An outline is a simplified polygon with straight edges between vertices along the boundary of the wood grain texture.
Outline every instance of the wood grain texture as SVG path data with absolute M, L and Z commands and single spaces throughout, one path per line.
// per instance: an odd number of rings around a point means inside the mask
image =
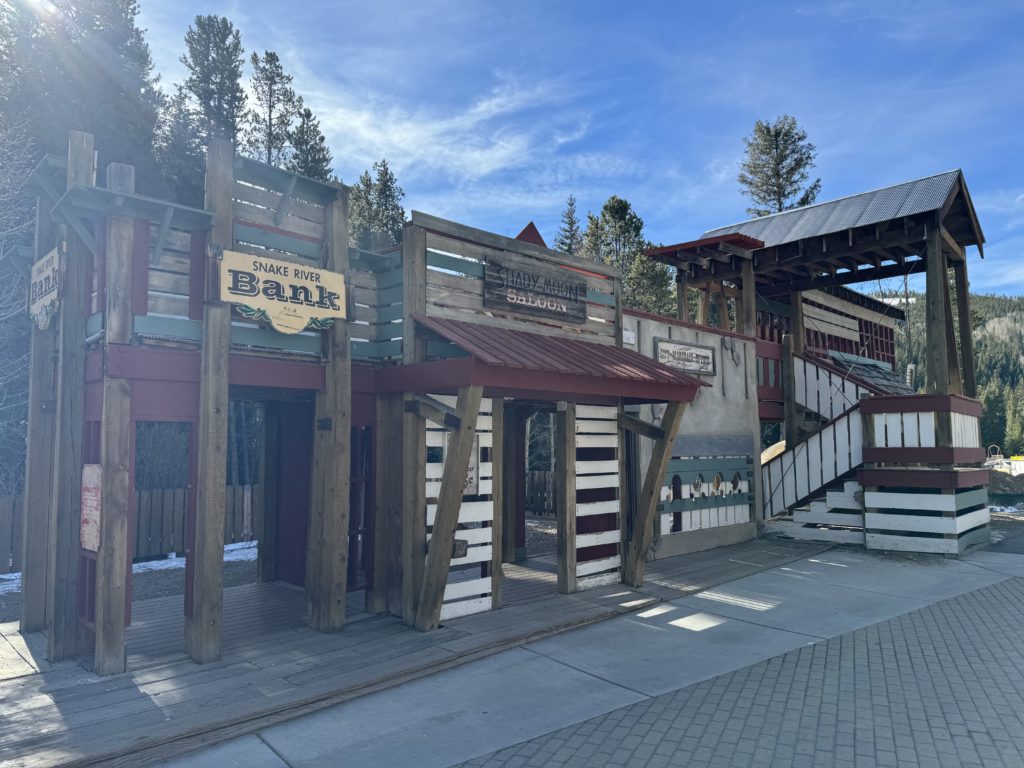
M 451 432 L 445 458 L 444 469 L 424 572 L 416 614 L 415 627 L 421 631 L 429 631 L 437 628 L 452 555 L 452 551 L 470 457 L 475 445 L 475 430 L 482 392 L 482 386 L 473 385 L 460 388 L 456 408 L 461 427 Z
M 491 595 L 491 609 L 496 610 L 502 606 L 502 592 L 504 576 L 502 568 L 502 531 L 504 524 L 504 484 L 503 480 L 504 450 L 504 399 L 494 397 L 491 402 L 492 416 L 492 447 L 490 455 L 491 473 L 491 495 L 492 503 L 491 540 L 492 558 L 489 568 Z
M 926 370 L 925 385 L 928 392 L 938 394 L 950 394 L 950 388 L 947 345 L 946 312 L 946 302 L 943 298 L 943 293 L 949 290 L 946 281 L 946 259 L 941 247 L 941 228 L 935 227 L 929 231 L 927 243 L 926 286 Z
M 555 505 L 557 525 L 556 546 L 558 556 L 557 571 L 557 588 L 559 593 L 568 594 L 576 592 L 577 562 L 576 507 L 576 412 L 574 403 L 560 403 L 555 416 L 555 452 L 554 461 L 556 474 L 555 483 Z

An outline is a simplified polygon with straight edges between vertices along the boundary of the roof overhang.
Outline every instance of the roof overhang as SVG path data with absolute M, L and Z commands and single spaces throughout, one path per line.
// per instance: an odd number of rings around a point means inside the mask
M 550 336 L 474 323 L 416 316 L 418 328 L 461 348 L 468 355 L 375 370 L 375 388 L 382 393 L 453 393 L 463 386 L 481 385 L 486 395 L 597 404 L 671 402 L 692 402 L 704 382 L 631 350 L 581 340 Z

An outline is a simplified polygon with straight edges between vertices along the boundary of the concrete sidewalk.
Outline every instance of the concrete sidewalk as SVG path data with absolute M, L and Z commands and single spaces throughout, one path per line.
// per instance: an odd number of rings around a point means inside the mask
M 927 556 L 885 555 L 848 550 L 831 550 L 696 594 L 648 607 L 627 615 L 556 636 L 300 718 L 167 763 L 178 768 L 213 765 L 252 768 L 292 766 L 449 766 L 649 702 L 669 694 L 758 663 L 1024 574 L 1024 555 L 981 552 L 959 561 Z

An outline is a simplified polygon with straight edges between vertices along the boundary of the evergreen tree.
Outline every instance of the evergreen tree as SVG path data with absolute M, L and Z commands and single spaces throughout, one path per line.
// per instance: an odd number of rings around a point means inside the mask
M 601 226 L 599 218 L 589 211 L 587 213 L 587 226 L 583 233 L 581 240 L 580 256 L 585 259 L 593 261 L 602 261 L 601 234 Z
M 383 246 L 401 243 L 405 214 L 401 203 L 404 193 L 387 163 L 385 158 L 373 164 L 374 177 L 368 169 L 360 177 L 350 194 L 349 214 L 350 242 L 358 247 L 370 250 Z
M 583 246 L 583 235 L 576 212 L 576 198 L 570 194 L 561 218 L 561 226 L 555 240 L 555 249 L 574 257 L 580 256 Z
M 813 204 L 822 184 L 820 178 L 807 185 L 809 173 L 814 167 L 817 154 L 815 146 L 809 142 L 806 133 L 792 116 L 782 115 L 773 122 L 756 120 L 751 136 L 744 138 L 746 158 L 740 165 L 738 178 L 742 190 L 756 205 L 746 210 L 751 216 L 762 216 L 793 208 Z
M 237 143 L 239 128 L 245 113 L 246 96 L 241 84 L 243 53 L 239 32 L 227 18 L 213 15 L 197 15 L 185 34 L 186 52 L 180 59 L 189 73 L 184 85 L 195 101 L 203 121 L 205 138 L 218 134 Z
M 1002 447 L 1003 454 L 1007 456 L 1024 454 L 1024 388 L 1018 387 L 1006 394 L 1006 429 Z
M 333 180 L 332 169 L 332 155 L 318 122 L 309 108 L 302 107 L 299 111 L 297 124 L 290 134 L 291 151 L 284 166 L 289 170 L 307 177 L 325 182 Z
M 405 193 L 399 185 L 386 160 L 386 158 L 374 163 L 373 168 L 376 175 L 373 191 L 372 206 L 374 231 L 381 233 L 387 243 L 394 245 L 401 242 L 405 216 L 405 212 L 401 202 Z
M 1007 402 L 1006 393 L 1002 379 L 997 374 L 980 391 L 980 399 L 982 406 L 982 416 L 980 420 L 980 426 L 982 442 L 986 447 L 993 444 L 1002 446 L 1006 431 L 1006 420 Z
M 169 196 L 177 202 L 201 208 L 204 203 L 204 159 L 199 130 L 199 118 L 189 104 L 188 95 L 182 86 L 178 85 L 162 112 L 156 138 L 156 158 Z
M 270 165 L 280 165 L 289 142 L 292 124 L 302 107 L 302 101 L 291 87 L 292 76 L 285 73 L 276 52 L 266 50 L 262 57 L 253 51 L 250 61 L 253 69 L 252 88 L 255 104 L 246 116 L 245 149 L 251 156 Z
M 368 250 L 372 248 L 373 211 L 374 181 L 368 170 L 362 173 L 357 182 L 352 188 L 349 197 L 349 222 L 350 244 L 356 247 Z
M 28 120 L 36 152 L 66 155 L 69 130 L 83 130 L 94 134 L 100 170 L 113 161 L 134 164 L 138 190 L 158 194 L 159 184 L 153 152 L 157 115 L 162 102 L 148 45 L 136 23 L 139 10 L 136 0 L 55 0 L 44 22 L 22 4 L 3 4 L 0 34 L 6 41 L 0 45 L 3 86 L 0 90 L 0 109 L 8 116 L 22 115 Z

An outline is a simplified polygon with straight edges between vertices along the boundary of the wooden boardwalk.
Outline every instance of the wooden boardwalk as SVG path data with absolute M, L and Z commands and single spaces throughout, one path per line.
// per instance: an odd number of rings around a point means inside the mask
M 138 766 L 274 723 L 555 633 L 620 614 L 658 600 L 672 598 L 811 554 L 827 547 L 791 542 L 760 541 L 650 564 L 650 587 L 639 591 L 617 584 L 570 595 L 556 594 L 553 575 L 542 562 L 506 567 L 506 608 L 450 621 L 435 632 L 423 634 L 388 616 L 372 616 L 351 605 L 348 625 L 338 634 L 322 634 L 305 626 L 305 592 L 281 584 L 255 584 L 225 589 L 223 659 L 201 666 L 187 660 L 182 650 L 181 597 L 155 599 L 136 603 L 128 639 L 129 673 L 100 679 L 74 662 L 37 663 L 39 636 L 30 636 L 27 645 L 0 644 L 0 661 L 15 652 L 21 661 L 20 675 L 0 682 L 0 764 L 5 766 L 108 765 Z M 5 639 L 16 626 L 0 627 Z

